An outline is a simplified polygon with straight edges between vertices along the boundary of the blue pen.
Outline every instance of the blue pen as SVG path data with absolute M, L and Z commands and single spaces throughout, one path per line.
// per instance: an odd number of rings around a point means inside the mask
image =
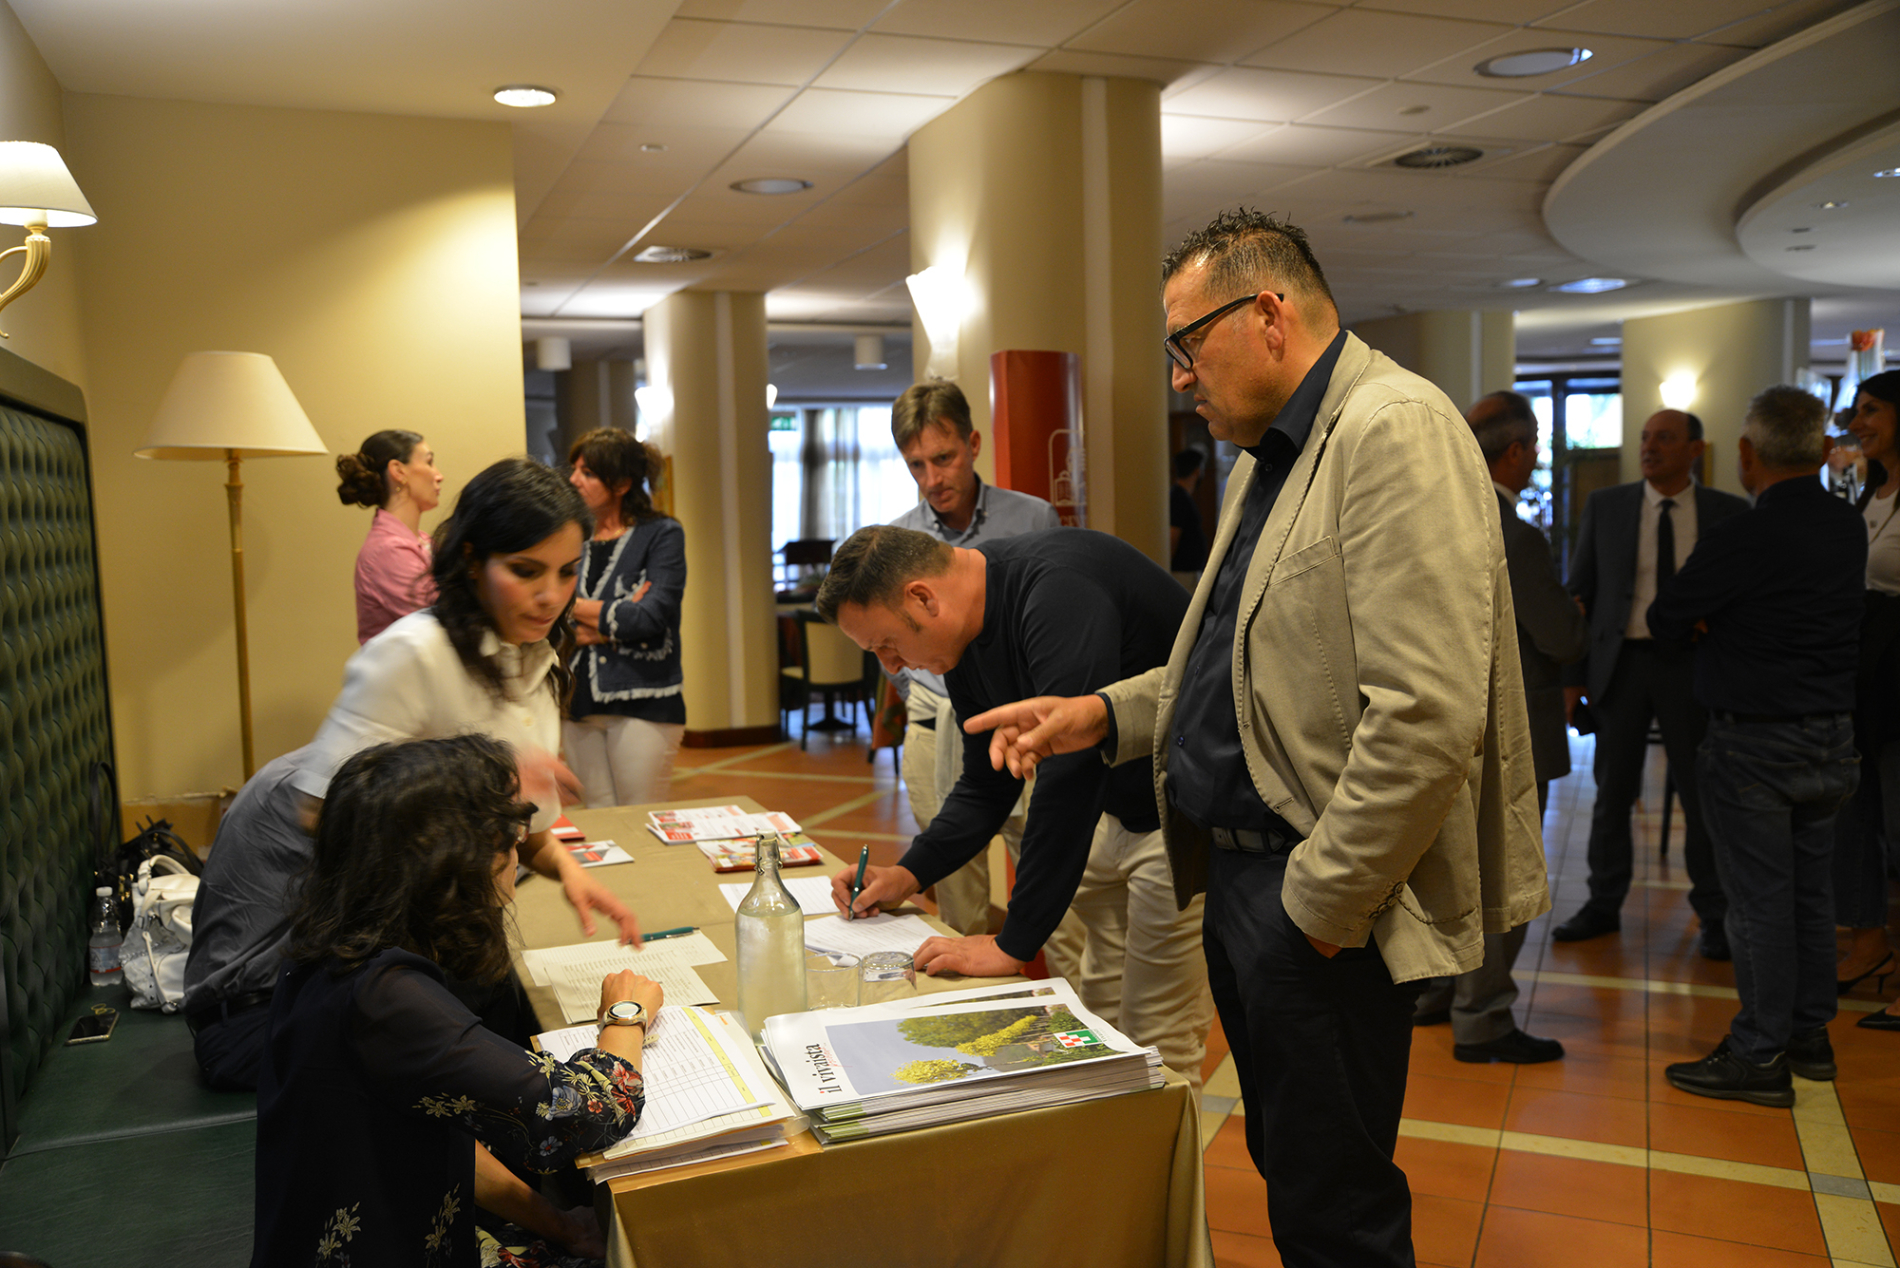
M 862 890 L 868 859 L 868 845 L 862 845 L 858 862 L 856 877 L 851 890 L 851 903 L 847 909 L 847 920 L 855 917 L 855 903 L 860 895 Z

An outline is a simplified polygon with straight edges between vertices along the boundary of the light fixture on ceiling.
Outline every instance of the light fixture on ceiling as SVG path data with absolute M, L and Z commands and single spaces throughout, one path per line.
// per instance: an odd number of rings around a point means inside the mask
M 882 370 L 887 368 L 882 335 L 874 334 L 859 334 L 854 339 L 854 368 L 861 371 L 872 370 Z
M 1592 50 L 1580 47 L 1529 50 L 1501 55 L 1483 60 L 1473 68 L 1476 73 L 1484 77 L 1515 78 L 1532 77 L 1552 73 L 1578 65 L 1592 57 Z
M 1698 381 L 1694 375 L 1686 372 L 1672 375 L 1659 385 L 1660 397 L 1665 407 L 1677 410 L 1687 410 L 1694 402 L 1698 393 Z
M 1343 222 L 1349 224 L 1365 225 L 1389 223 L 1411 218 L 1415 213 L 1411 210 L 1388 210 L 1347 214 L 1342 217 Z
M 1563 283 L 1552 287 L 1554 291 L 1570 294 L 1596 294 L 1623 288 L 1630 284 L 1626 279 L 1602 277 L 1587 277 Z
M 41 279 L 50 258 L 50 240 L 44 231 L 49 227 L 79 227 L 96 223 L 97 218 L 54 147 L 37 142 L 13 141 L 0 143 L 0 203 L 0 223 L 21 226 L 28 230 L 24 244 L 0 253 L 0 260 L 21 252 L 25 256 L 19 277 L 0 294 L 0 310 L 32 288 Z
M 650 142 L 641 144 L 640 150 L 645 153 L 662 153 L 668 151 L 668 146 L 663 143 Z
M 813 181 L 796 178 L 771 178 L 756 178 L 732 182 L 729 188 L 735 191 L 763 195 L 783 195 L 797 193 L 813 187 Z
M 1601 336 L 1592 338 L 1588 341 L 1594 346 L 1605 347 L 1620 346 L 1623 341 L 1620 336 Z
M 1402 153 L 1390 161 L 1394 166 L 1417 170 L 1437 170 L 1470 163 L 1484 156 L 1484 151 L 1476 147 L 1460 145 L 1433 145 Z
M 768 411 L 775 407 L 778 395 L 778 389 L 774 383 L 768 382 L 765 389 L 765 404 Z
M 1542 285 L 1543 279 L 1532 277 L 1509 279 L 1496 283 L 1497 288 L 1504 289 L 1528 289 Z
M 1900 167 L 1894 167 L 1875 171 L 1872 175 L 1876 178 L 1889 178 L 1900 177 Z
M 537 368 L 543 371 L 563 371 L 572 369 L 572 353 L 571 342 L 568 338 L 556 336 L 544 336 L 535 341 Z
M 518 84 L 502 86 L 494 91 L 493 99 L 500 104 L 517 108 L 531 108 L 549 106 L 557 100 L 558 95 L 553 89 L 532 85 Z
M 1822 210 L 1832 211 L 1841 209 L 1849 205 L 1848 200 L 1829 200 L 1818 204 L 1817 207 Z
M 712 252 L 704 249 L 658 245 L 651 245 L 643 248 L 632 257 L 635 262 L 646 264 L 666 264 L 681 263 L 711 258 Z

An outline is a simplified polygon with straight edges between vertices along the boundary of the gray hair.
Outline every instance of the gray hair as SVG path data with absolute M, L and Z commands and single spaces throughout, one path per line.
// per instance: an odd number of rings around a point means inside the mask
M 834 554 L 829 571 L 815 597 L 815 607 L 822 618 L 835 625 L 839 608 L 846 603 L 867 607 L 876 604 L 895 608 L 905 584 L 920 577 L 941 575 L 949 569 L 954 558 L 953 548 L 926 532 L 894 526 L 880 525 L 864 528 L 853 534 Z
M 1755 396 L 1749 404 L 1744 431 L 1761 462 L 1767 467 L 1795 471 L 1818 468 L 1825 460 L 1827 409 L 1817 397 L 1801 388 L 1783 384 L 1769 387 Z
M 1250 291 L 1284 291 L 1295 300 L 1310 323 L 1310 309 L 1317 301 L 1336 318 L 1337 306 L 1305 232 L 1295 226 L 1253 209 L 1239 208 L 1219 213 L 1207 226 L 1189 235 L 1166 256 L 1163 263 L 1163 286 L 1184 268 L 1199 263 L 1206 267 L 1206 288 L 1213 299 L 1236 299 Z
M 1488 402 L 1493 405 L 1470 423 L 1487 465 L 1497 462 L 1513 443 L 1520 443 L 1533 450 L 1537 446 L 1538 424 L 1530 399 L 1518 392 L 1505 390 L 1488 394 L 1473 405 L 1473 412 Z

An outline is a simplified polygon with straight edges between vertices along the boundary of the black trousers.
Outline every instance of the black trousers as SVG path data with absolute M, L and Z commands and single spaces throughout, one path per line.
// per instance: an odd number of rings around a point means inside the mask
M 1692 697 L 1690 652 L 1664 650 L 1641 640 L 1624 642 L 1603 698 L 1589 702 L 1598 728 L 1593 769 L 1597 785 L 1588 849 L 1590 908 L 1611 914 L 1619 912 L 1631 886 L 1633 871 L 1632 809 L 1640 792 L 1650 720 L 1658 721 L 1687 831 L 1683 855 L 1691 886 L 1689 902 L 1701 921 L 1722 920 L 1727 908 L 1697 793 L 1696 756 L 1707 725 L 1706 713 Z
M 1376 947 L 1348 948 L 1329 960 L 1315 950 L 1285 912 L 1281 896 L 1286 857 L 1213 851 L 1203 926 L 1212 991 L 1242 1087 L 1247 1148 L 1267 1184 L 1268 1209 L 1275 1241 L 1286 1268 L 1408 1268 L 1415 1263 L 1411 1241 L 1411 1200 L 1405 1175 L 1393 1161 L 1404 1099 L 1417 983 L 1394 984 Z

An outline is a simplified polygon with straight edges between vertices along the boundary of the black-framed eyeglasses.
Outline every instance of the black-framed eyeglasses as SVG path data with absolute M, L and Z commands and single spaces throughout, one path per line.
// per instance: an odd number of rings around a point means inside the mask
M 1260 295 L 1269 292 L 1256 292 L 1236 299 L 1220 306 L 1164 338 L 1164 347 L 1170 360 L 1183 371 L 1192 371 L 1194 354 L 1188 343 L 1189 338 L 1202 331 L 1230 311 L 1256 301 Z M 1274 293 L 1277 299 L 1284 301 L 1285 293 Z M 1194 347 L 1198 347 L 1202 337 L 1194 340 Z

